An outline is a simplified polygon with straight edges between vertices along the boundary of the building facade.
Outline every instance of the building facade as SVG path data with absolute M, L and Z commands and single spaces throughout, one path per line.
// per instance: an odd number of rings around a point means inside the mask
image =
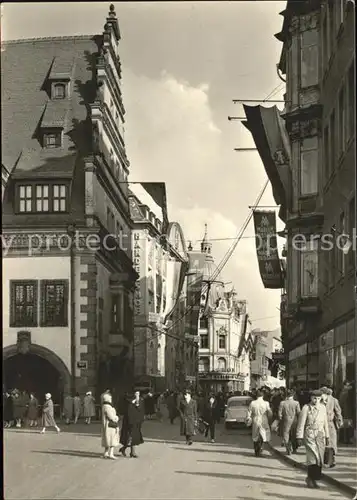
M 250 351 L 248 342 L 249 330 L 248 314 L 246 301 L 239 300 L 234 289 L 227 291 L 219 274 L 212 255 L 212 244 L 207 240 L 207 229 L 201 244 L 201 252 L 205 254 L 205 267 L 203 277 L 203 282 L 207 288 L 206 292 L 202 295 L 201 313 L 199 323 L 199 381 L 200 389 L 205 392 L 231 392 L 248 390 L 250 386 Z
M 156 392 L 161 392 L 168 388 L 175 389 L 181 384 L 179 376 L 184 374 L 191 357 L 184 341 L 184 322 L 186 302 L 185 289 L 185 264 L 187 260 L 187 251 L 182 229 L 178 223 L 172 222 L 164 229 L 162 217 L 154 213 L 154 200 L 140 187 L 131 184 L 130 203 L 131 215 L 134 226 L 132 234 L 132 246 L 134 266 L 140 277 L 136 284 L 134 300 L 134 371 L 136 384 L 143 388 L 150 388 Z
M 278 70 L 286 82 L 285 109 L 282 115 L 289 138 L 289 158 L 282 161 L 259 145 L 260 154 L 272 184 L 276 201 L 281 207 L 280 214 L 286 225 L 284 233 L 286 240 L 286 280 L 281 302 L 282 337 L 287 360 L 287 381 L 290 386 L 315 387 L 327 383 L 334 386 L 337 395 L 341 389 L 343 380 L 355 380 L 355 350 L 356 336 L 354 287 L 356 274 L 355 254 L 356 250 L 355 135 L 354 101 L 355 97 L 355 23 L 354 2 L 345 0 L 331 1 L 310 0 L 299 2 L 288 1 L 285 10 L 281 13 L 284 17 L 282 30 L 276 36 L 283 44 Z M 288 174 L 283 183 L 281 174 L 282 164 Z
M 134 287 L 137 276 L 131 260 L 131 225 L 127 181 L 129 165 L 125 150 L 123 128 L 125 111 L 121 93 L 120 30 L 114 9 L 112 5 L 102 33 L 94 36 L 64 37 L 13 41 L 2 44 L 2 163 L 11 174 L 6 186 L 3 199 L 3 351 L 6 387 L 35 391 L 41 399 L 45 392 L 51 392 L 56 403 L 61 403 L 62 396 L 72 391 L 84 392 L 90 390 L 97 394 L 108 387 L 120 394 L 131 386 L 133 374 L 133 309 Z

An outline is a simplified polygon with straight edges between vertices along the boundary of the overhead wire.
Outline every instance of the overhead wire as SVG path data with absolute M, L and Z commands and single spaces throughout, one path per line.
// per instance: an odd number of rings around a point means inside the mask
M 157 334 L 150 338 L 146 338 L 133 344 L 133 348 L 153 340 L 162 334 L 193 346 L 196 345 L 193 340 L 179 337 L 168 333 L 170 331 L 188 315 L 197 305 L 201 303 L 201 296 L 210 290 L 211 283 L 213 283 L 220 274 L 242 238 L 246 229 L 248 226 L 253 216 L 255 210 L 258 206 L 264 194 L 269 183 L 268 177 L 254 204 L 250 209 L 249 213 L 236 237 L 234 242 L 224 256 L 214 273 L 206 280 L 201 292 L 200 297 L 190 306 L 185 308 L 184 313 L 173 322 L 170 327 L 163 330 L 147 325 L 143 326 L 145 328 L 149 328 Z M 271 97 L 272 93 L 276 91 L 281 84 L 277 85 L 263 101 L 265 101 Z

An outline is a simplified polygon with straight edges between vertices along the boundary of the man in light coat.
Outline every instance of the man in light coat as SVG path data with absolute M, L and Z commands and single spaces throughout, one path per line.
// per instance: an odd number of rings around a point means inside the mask
M 323 387 L 320 389 L 322 394 L 321 401 L 326 407 L 327 416 L 329 429 L 330 446 L 333 451 L 333 460 L 329 467 L 335 467 L 335 457 L 337 453 L 337 444 L 338 430 L 343 426 L 343 420 L 341 408 L 339 403 L 337 399 L 332 396 L 333 392 L 331 388 Z
M 287 455 L 290 455 L 292 453 L 296 453 L 297 448 L 296 433 L 296 429 L 298 417 L 301 411 L 299 402 L 294 399 L 294 393 L 292 390 L 288 390 L 286 399 L 280 403 L 278 411 L 278 417 L 281 424 L 282 435 L 283 441 L 287 451 Z
M 247 425 L 252 427 L 252 438 L 254 445 L 255 456 L 259 457 L 261 454 L 263 443 L 270 441 L 270 437 L 271 437 L 269 421 L 272 417 L 272 411 L 268 402 L 263 399 L 263 392 L 260 390 L 257 391 L 257 399 L 251 403 L 248 409 L 247 420 Z

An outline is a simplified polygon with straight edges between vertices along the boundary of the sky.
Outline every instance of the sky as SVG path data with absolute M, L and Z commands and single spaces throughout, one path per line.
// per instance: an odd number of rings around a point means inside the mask
M 204 223 L 208 224 L 208 237 L 212 242 L 212 252 L 217 265 L 231 246 L 267 178 L 257 151 L 235 152 L 234 148 L 255 147 L 251 135 L 239 121 L 228 121 L 228 116 L 244 116 L 242 105 L 232 103 L 233 99 L 264 99 L 276 88 L 274 99 L 281 100 L 285 90 L 276 70 L 282 46 L 273 35 L 281 30 L 283 18 L 278 14 L 285 9 L 286 1 L 250 1 L 229 2 L 114 2 L 122 37 L 120 48 L 123 98 L 126 111 L 125 140 L 131 171 L 129 181 L 166 181 L 169 219 L 180 223 L 185 237 L 197 250 L 204 233 Z M 1 40 L 102 33 L 110 2 L 41 3 L 3 2 L 1 6 L 2 22 Z M 229 289 L 233 284 L 239 298 L 247 300 L 253 328 L 271 330 L 280 327 L 280 290 L 264 290 L 259 273 L 255 248 L 254 229 L 252 221 L 221 274 Z M 261 201 L 262 206 L 275 206 L 270 184 Z M 283 229 L 283 223 L 277 218 L 278 230 Z

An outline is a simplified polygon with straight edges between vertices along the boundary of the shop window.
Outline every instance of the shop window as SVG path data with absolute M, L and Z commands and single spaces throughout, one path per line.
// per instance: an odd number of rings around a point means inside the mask
M 209 345 L 208 334 L 200 334 L 200 348 L 204 349 L 208 349 Z
M 307 244 L 300 249 L 301 255 L 301 297 L 318 297 L 318 242 L 312 238 Z
M 37 290 L 38 282 L 34 280 L 27 281 L 10 280 L 10 327 L 32 327 L 37 326 Z
M 41 301 L 42 315 L 41 326 L 68 326 L 68 280 L 45 280 L 41 282 Z
M 316 194 L 318 189 L 318 139 L 317 136 L 304 139 L 301 145 L 300 168 L 300 192 L 301 196 L 306 196 Z
M 300 80 L 301 84 L 301 88 L 304 88 L 318 84 L 318 34 L 317 30 L 309 30 L 301 33 L 301 75 Z

